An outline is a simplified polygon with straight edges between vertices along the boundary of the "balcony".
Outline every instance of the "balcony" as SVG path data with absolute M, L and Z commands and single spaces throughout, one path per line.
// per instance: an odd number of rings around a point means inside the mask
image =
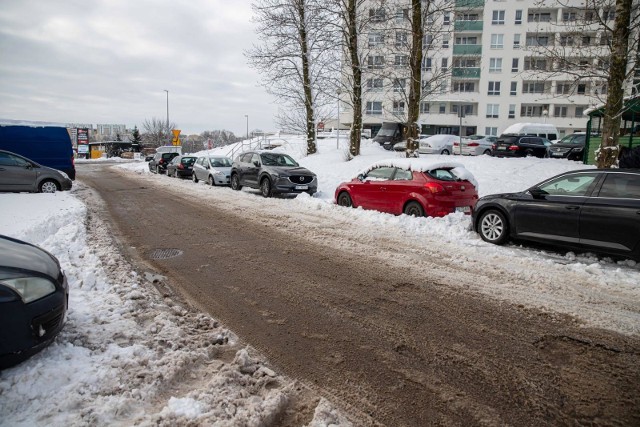
M 455 21 L 454 28 L 455 32 L 482 32 L 483 28 L 483 21 Z
M 453 45 L 453 55 L 482 55 L 482 45 L 466 45 L 460 44 L 462 45 Z
M 452 73 L 452 77 L 456 78 L 475 79 L 479 79 L 481 73 L 480 68 L 453 68 Z
M 473 9 L 484 8 L 484 0 L 455 0 L 455 7 L 459 9 L 465 8 L 468 9 Z

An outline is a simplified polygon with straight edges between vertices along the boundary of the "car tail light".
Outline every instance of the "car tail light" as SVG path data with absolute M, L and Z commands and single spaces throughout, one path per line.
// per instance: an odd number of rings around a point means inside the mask
M 442 194 L 447 192 L 443 185 L 440 184 L 435 182 L 428 182 L 424 185 L 426 189 L 433 194 Z
M 496 150 L 496 144 L 492 144 L 491 148 L 493 149 L 491 150 Z
M 181 163 L 177 166 L 178 168 L 179 169 L 184 169 L 184 165 Z
M 455 146 L 459 146 L 459 141 L 458 143 L 457 141 L 452 144 Z
M 512 145 L 508 147 L 508 150 L 513 151 L 517 151 L 519 148 L 520 147 L 516 145 Z
M 160 159 L 158 163 L 159 164 L 163 164 L 164 163 L 164 159 Z
M 475 142 L 471 142 L 473 143 L 469 143 L 468 146 L 471 147 L 475 147 L 479 146 L 479 143 Z

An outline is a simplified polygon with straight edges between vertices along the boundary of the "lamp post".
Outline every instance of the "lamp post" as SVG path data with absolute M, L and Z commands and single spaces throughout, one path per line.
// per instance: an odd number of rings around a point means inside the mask
M 340 100 L 341 90 L 339 87 L 337 90 L 338 107 L 337 112 L 337 138 L 336 147 L 338 151 L 339 149 L 340 135 Z
M 169 130 L 170 132 L 169 125 L 169 92 L 168 90 L 164 90 L 166 93 L 166 120 L 167 132 L 169 136 Z
M 245 115 L 246 121 L 246 130 L 247 140 L 249 140 L 249 130 L 248 132 L 249 124 L 248 115 Z

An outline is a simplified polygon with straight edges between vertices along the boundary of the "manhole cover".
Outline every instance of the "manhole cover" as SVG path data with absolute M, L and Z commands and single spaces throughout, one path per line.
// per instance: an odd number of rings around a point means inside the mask
M 179 256 L 183 254 L 183 251 L 178 249 L 172 248 L 163 248 L 165 249 L 159 248 L 161 249 L 155 249 L 149 254 L 149 258 L 158 260 L 171 258 Z

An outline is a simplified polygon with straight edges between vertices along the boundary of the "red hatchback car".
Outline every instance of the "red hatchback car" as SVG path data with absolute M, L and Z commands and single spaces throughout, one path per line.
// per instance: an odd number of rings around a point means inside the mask
M 349 207 L 360 207 L 398 215 L 403 213 L 408 215 L 441 217 L 457 211 L 471 214 L 478 199 L 477 184 L 472 174 L 465 169 L 463 165 L 451 162 L 436 162 L 420 159 L 395 159 L 374 164 L 350 181 L 342 183 L 335 190 L 335 200 L 338 205 Z

